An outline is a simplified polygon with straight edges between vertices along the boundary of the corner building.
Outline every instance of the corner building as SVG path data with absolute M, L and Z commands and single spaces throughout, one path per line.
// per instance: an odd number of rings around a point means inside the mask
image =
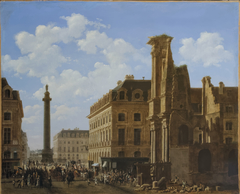
M 149 123 L 146 119 L 148 112 L 148 98 L 151 85 L 151 80 L 135 80 L 133 75 L 127 75 L 124 81 L 118 81 L 117 86 L 91 106 L 90 111 L 90 115 L 88 115 L 90 128 L 89 133 L 89 160 L 95 163 L 100 163 L 100 157 L 150 157 L 150 142 Z
M 6 80 L 6 78 L 1 78 L 2 84 L 2 142 L 2 170 L 13 170 L 15 165 L 16 166 L 21 166 L 21 168 L 23 164 L 22 151 L 22 131 L 21 129 L 22 119 L 24 115 L 23 113 L 22 100 L 21 102 L 19 91 L 13 90 Z

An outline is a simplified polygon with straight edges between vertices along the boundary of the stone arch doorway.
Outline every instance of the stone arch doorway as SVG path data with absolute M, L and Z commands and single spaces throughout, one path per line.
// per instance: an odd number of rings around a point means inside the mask
M 198 170 L 201 174 L 202 173 L 206 172 L 211 171 L 211 153 L 208 149 L 204 149 L 200 151 L 198 157 Z
M 178 137 L 179 141 L 179 145 L 188 145 L 189 141 L 189 130 L 187 125 L 181 125 L 179 128 L 179 133 L 178 135 L 179 139 Z
M 230 151 L 228 157 L 228 176 L 230 176 L 237 175 L 238 173 L 238 150 L 236 149 L 234 149 Z

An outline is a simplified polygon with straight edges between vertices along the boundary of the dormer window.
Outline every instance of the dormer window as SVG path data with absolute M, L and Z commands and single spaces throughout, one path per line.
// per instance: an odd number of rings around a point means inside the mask
M 120 98 L 118 99 L 123 100 L 124 99 L 125 93 L 126 92 L 122 91 L 120 93 Z
M 7 89 L 5 91 L 5 96 L 6 98 L 10 98 L 10 91 L 11 90 Z

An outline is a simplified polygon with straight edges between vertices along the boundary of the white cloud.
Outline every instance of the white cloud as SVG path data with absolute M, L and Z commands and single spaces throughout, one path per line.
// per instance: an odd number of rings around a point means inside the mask
M 23 123 L 30 124 L 38 122 L 41 122 L 42 118 L 43 110 L 42 106 L 41 106 L 37 104 L 33 106 L 26 106 L 24 109 L 24 114 Z
M 51 115 L 52 117 L 52 119 L 57 119 L 58 121 L 71 120 L 72 120 L 73 117 L 78 117 L 78 116 L 80 112 L 80 108 L 78 107 L 67 107 L 66 105 L 62 105 L 60 106 L 54 106 L 54 107 L 56 111 Z
M 23 74 L 27 73 L 29 76 L 40 77 L 47 75 L 52 75 L 57 73 L 56 69 L 71 59 L 62 55 L 61 48 L 57 44 L 61 42 L 67 43 L 81 37 L 82 33 L 86 30 L 86 26 L 89 25 L 93 26 L 99 29 L 101 27 L 106 28 L 107 26 L 98 22 L 88 21 L 83 15 L 74 13 L 70 16 L 64 17 L 63 15 L 61 18 L 67 21 L 67 27 L 60 27 L 52 25 L 40 25 L 36 27 L 35 34 L 31 34 L 27 32 L 23 31 L 18 33 L 15 37 L 15 42 L 18 47 L 23 55 L 17 59 L 13 59 L 8 55 L 2 56 L 2 67 L 4 71 L 14 71 L 18 74 Z
M 214 33 L 202 32 L 199 37 L 196 41 L 192 38 L 187 38 L 180 40 L 183 45 L 179 50 L 180 55 L 185 59 L 180 63 L 187 63 L 191 66 L 191 63 L 203 63 L 203 66 L 206 67 L 213 65 L 216 66 L 220 66 L 221 62 L 226 62 L 232 59 L 233 55 L 228 51 L 224 49 L 223 42 L 224 39 L 218 33 Z
M 71 103 L 79 101 L 79 97 L 88 97 L 92 96 L 93 98 L 97 98 L 102 97 L 103 93 L 107 93 L 110 89 L 116 86 L 117 80 L 123 79 L 125 75 L 130 73 L 131 69 L 124 63 L 117 66 L 107 65 L 102 63 L 98 62 L 94 64 L 95 70 L 88 73 L 88 76 L 82 76 L 80 72 L 76 70 L 69 69 L 67 70 L 63 70 L 59 76 L 46 76 L 40 79 L 44 86 L 48 84 L 51 97 L 57 103 Z M 46 89 L 43 87 L 34 93 L 34 97 L 41 99 Z M 68 100 L 71 99 L 71 101 Z
M 130 58 L 135 60 L 139 60 L 144 63 L 149 63 L 144 56 L 145 53 L 146 55 L 146 49 L 141 49 L 139 50 L 134 48 L 131 44 L 120 38 L 116 39 L 109 38 L 104 32 L 102 33 L 96 30 L 92 31 L 88 31 L 86 34 L 86 38 L 78 40 L 77 46 L 78 44 L 80 50 L 84 51 L 88 54 L 94 54 L 97 52 L 97 48 L 99 48 L 101 53 L 105 55 L 108 62 L 112 65 L 117 65 L 125 62 L 129 60 Z

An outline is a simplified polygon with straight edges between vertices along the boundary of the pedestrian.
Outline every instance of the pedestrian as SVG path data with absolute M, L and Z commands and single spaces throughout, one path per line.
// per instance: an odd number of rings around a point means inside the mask
M 95 185 L 97 185 L 98 184 L 97 177 L 95 177 Z

